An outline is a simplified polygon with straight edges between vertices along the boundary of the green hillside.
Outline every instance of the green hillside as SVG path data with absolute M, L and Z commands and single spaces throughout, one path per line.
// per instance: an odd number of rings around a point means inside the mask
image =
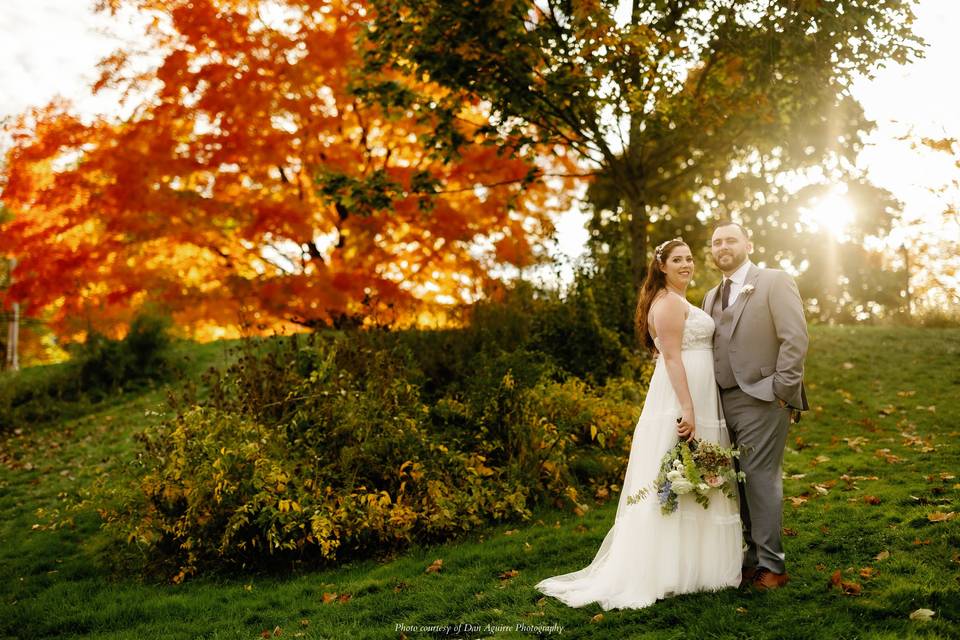
M 167 387 L 113 397 L 90 407 L 91 412 L 59 423 L 28 426 L 0 437 L 0 638 L 256 638 L 260 637 L 351 638 L 439 637 L 444 634 L 416 627 L 461 625 L 460 637 L 541 638 L 562 627 L 561 638 L 925 638 L 954 637 L 960 618 L 960 420 L 960 330 L 813 326 L 806 379 L 812 409 L 790 433 L 785 468 L 785 541 L 791 584 L 773 594 L 720 593 L 677 597 L 644 610 L 603 612 L 597 605 L 574 610 L 532 589 L 541 578 L 578 569 L 589 563 L 613 519 L 616 499 L 593 503 L 582 517 L 555 509 L 538 509 L 529 521 L 487 528 L 446 544 L 418 547 L 386 559 L 350 562 L 336 569 L 230 573 L 202 576 L 177 585 L 141 577 L 134 550 L 113 548 L 93 504 L 77 510 L 67 510 L 99 483 L 107 483 L 135 460 L 134 433 L 164 417 Z M 225 344 L 177 345 L 186 380 L 196 382 L 207 366 L 222 365 L 230 357 Z M 39 381 L 58 370 L 55 365 L 24 371 L 23 377 Z M 910 620 L 917 609 L 933 610 L 932 621 Z

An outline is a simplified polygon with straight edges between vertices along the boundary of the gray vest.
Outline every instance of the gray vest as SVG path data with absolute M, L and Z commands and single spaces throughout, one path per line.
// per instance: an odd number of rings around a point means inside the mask
M 709 311 L 714 320 L 716 326 L 714 336 L 714 348 L 713 352 L 715 364 L 715 371 L 717 383 L 722 389 L 727 389 L 739 387 L 731 366 L 729 354 L 730 334 L 730 329 L 733 319 L 733 310 L 736 303 L 731 303 L 726 310 L 721 311 L 720 291 L 718 291 L 713 306 Z

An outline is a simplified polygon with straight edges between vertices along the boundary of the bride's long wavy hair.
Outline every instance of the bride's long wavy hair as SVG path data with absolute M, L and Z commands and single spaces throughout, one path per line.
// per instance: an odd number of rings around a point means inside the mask
M 640 288 L 635 314 L 635 328 L 637 339 L 652 352 L 657 350 L 650 333 L 649 329 L 648 316 L 651 305 L 658 292 L 666 287 L 666 277 L 662 267 L 669 258 L 673 250 L 679 246 L 688 246 L 683 240 L 675 239 L 658 246 L 659 251 L 655 251 L 652 259 L 648 267 L 646 277 Z

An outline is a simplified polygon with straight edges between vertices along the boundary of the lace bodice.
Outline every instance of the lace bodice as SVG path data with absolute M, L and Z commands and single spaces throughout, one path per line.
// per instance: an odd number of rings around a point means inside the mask
M 694 350 L 712 350 L 715 325 L 713 318 L 706 312 L 688 302 L 690 309 L 684 327 L 681 346 L 681 351 Z M 659 336 L 653 340 L 658 350 L 661 350 Z

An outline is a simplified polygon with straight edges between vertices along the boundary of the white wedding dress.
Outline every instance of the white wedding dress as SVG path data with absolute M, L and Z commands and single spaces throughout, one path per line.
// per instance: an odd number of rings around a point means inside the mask
M 718 491 L 712 492 L 709 506 L 706 510 L 689 494 L 680 496 L 677 511 L 669 515 L 662 514 L 654 486 L 663 455 L 677 443 L 676 420 L 681 414 L 680 405 L 669 379 L 663 357 L 658 356 L 642 411 L 635 429 L 615 520 L 591 563 L 581 570 L 545 579 L 536 585 L 536 589 L 575 608 L 597 601 L 603 610 L 645 607 L 666 596 L 702 591 L 710 591 L 739 586 L 742 560 L 742 534 L 738 503 Z M 696 435 L 698 439 L 731 446 L 720 408 L 713 361 L 714 320 L 707 313 L 690 304 L 690 310 L 683 329 L 681 356 L 695 409 Z M 626 499 L 644 487 L 651 489 L 640 503 L 628 504 Z

